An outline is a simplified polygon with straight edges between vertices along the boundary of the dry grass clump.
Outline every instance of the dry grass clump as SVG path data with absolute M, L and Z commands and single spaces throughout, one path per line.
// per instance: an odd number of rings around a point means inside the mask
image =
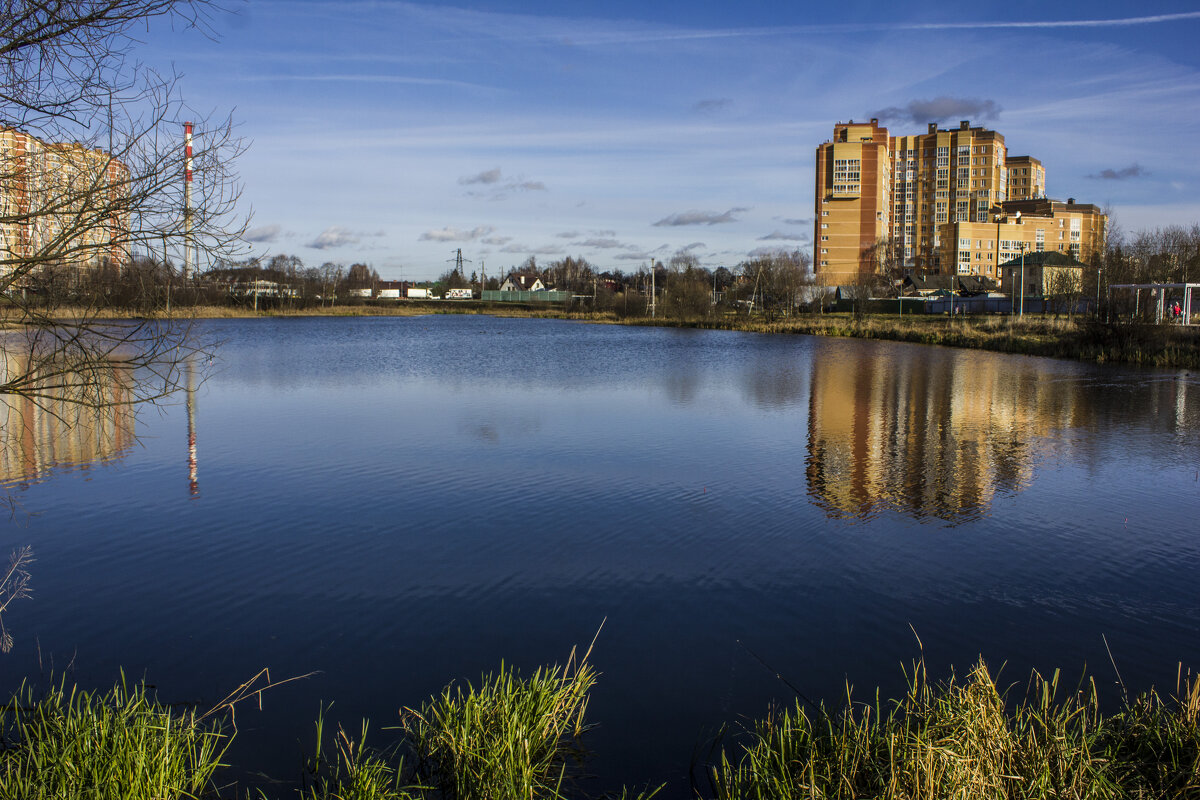
M 1085 681 L 1075 693 L 1061 697 L 1058 671 L 1049 681 L 1034 673 L 1024 698 L 1014 703 L 999 690 L 982 660 L 963 682 L 953 678 L 932 686 L 920 661 L 909 674 L 909 690 L 901 700 L 863 705 L 849 701 L 838 713 L 808 712 L 798 703 L 791 711 L 776 711 L 755 725 L 736 760 L 724 751 L 709 775 L 718 800 L 749 798 L 801 798 L 905 800 L 1003 800 L 1200 797 L 1200 677 L 1181 676 L 1176 698 L 1166 702 L 1153 690 L 1129 702 L 1112 718 L 1101 715 L 1094 681 Z

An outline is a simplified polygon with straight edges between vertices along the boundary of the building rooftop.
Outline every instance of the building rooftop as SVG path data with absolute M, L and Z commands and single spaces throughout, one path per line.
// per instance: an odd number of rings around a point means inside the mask
M 1023 261 L 1020 257 L 1003 263 L 999 267 L 1019 266 L 1023 263 L 1026 267 L 1031 266 L 1049 266 L 1084 267 L 1088 266 L 1068 253 L 1053 251 L 1033 251 L 1025 253 Z

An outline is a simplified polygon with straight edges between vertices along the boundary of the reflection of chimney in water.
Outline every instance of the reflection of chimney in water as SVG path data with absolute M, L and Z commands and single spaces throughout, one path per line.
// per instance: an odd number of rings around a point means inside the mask
M 196 437 L 195 414 L 195 371 L 194 360 L 189 358 L 187 364 L 186 404 L 188 428 L 188 457 L 189 479 L 189 491 L 192 497 L 199 496 L 197 474 Z

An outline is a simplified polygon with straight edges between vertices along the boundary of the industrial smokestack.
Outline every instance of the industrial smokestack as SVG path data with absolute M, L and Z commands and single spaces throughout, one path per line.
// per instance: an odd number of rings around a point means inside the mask
M 186 282 L 191 275 L 193 246 L 192 237 L 192 191 L 193 169 L 193 123 L 189 121 L 184 123 L 185 133 L 185 176 L 184 199 L 184 231 L 185 235 L 184 250 L 183 278 Z

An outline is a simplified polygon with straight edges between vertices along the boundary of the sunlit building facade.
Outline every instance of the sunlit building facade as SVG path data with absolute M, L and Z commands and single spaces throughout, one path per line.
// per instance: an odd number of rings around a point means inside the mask
M 129 220 L 130 172 L 124 164 L 106 152 L 76 143 L 47 143 L 27 133 L 8 127 L 0 127 L 0 274 L 7 274 L 19 267 L 32 265 L 35 269 L 62 265 L 77 268 L 88 268 L 107 263 L 119 265 L 127 261 Z
M 873 118 L 869 123 L 837 123 L 832 140 L 817 146 L 814 257 L 815 271 L 829 284 L 842 284 L 878 270 L 881 252 L 913 272 L 973 274 L 994 277 L 996 266 L 1024 244 L 1029 249 L 1061 247 L 1081 258 L 1103 248 L 1107 221 L 1095 206 L 1046 200 L 1046 173 L 1041 161 L 1030 156 L 1009 157 L 1003 134 L 962 121 L 957 128 L 940 129 L 932 123 L 924 134 L 893 136 Z M 1047 218 L 1026 229 L 1016 216 Z
M 1021 253 L 1056 252 L 1071 256 L 1085 263 L 1094 264 L 1105 246 L 1107 234 L 1107 217 L 1097 206 L 1090 204 L 1076 204 L 1072 198 L 1065 203 L 1044 198 L 1035 200 L 1020 200 L 1004 202 L 992 222 L 957 222 L 947 226 L 947 235 L 942 237 L 940 263 L 962 275 L 979 275 L 999 280 L 999 264 L 1021 257 Z

